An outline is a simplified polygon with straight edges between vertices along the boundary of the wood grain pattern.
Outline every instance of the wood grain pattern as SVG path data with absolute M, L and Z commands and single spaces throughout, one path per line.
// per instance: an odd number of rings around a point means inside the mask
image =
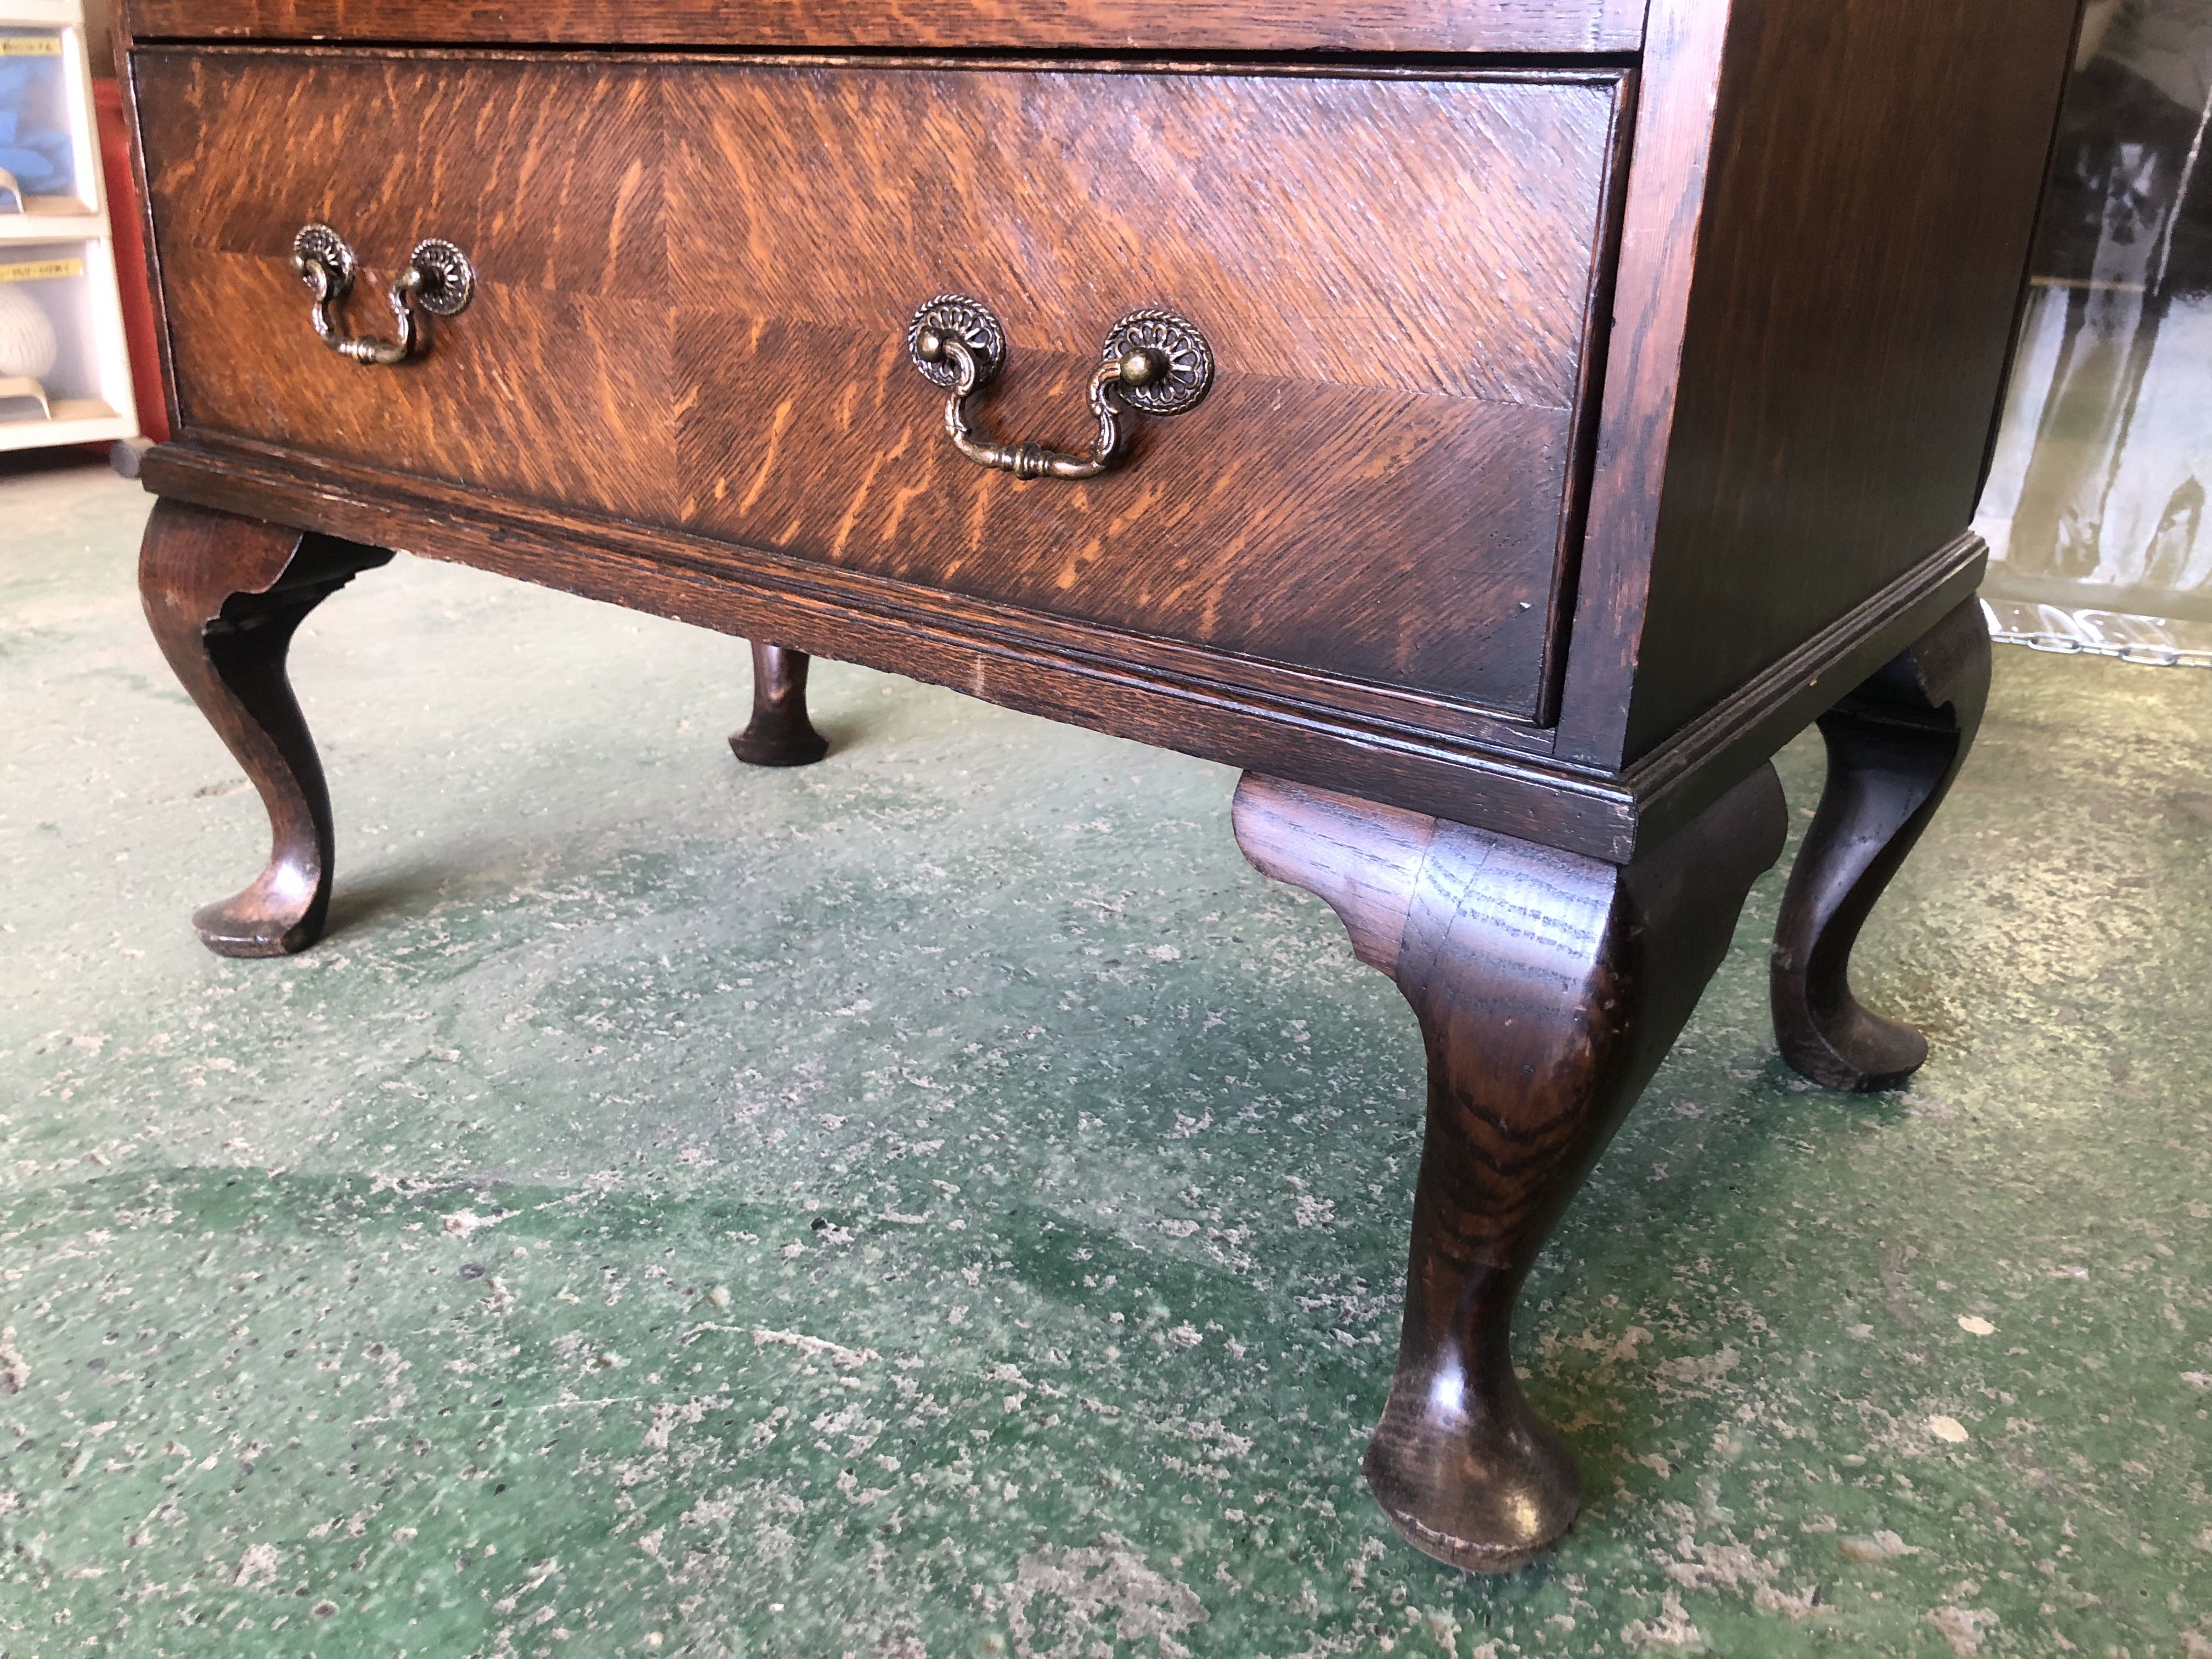
M 1012 605 L 1439 695 L 1530 719 L 1544 706 L 1574 491 L 1576 408 L 1625 82 L 1616 72 L 1436 78 L 507 59 L 139 51 L 136 66 L 185 423 L 532 499 L 678 528 Z M 985 401 L 994 429 L 1066 443 L 1082 432 L 1082 381 L 1114 317 L 1142 303 L 1170 303 L 1206 328 L 1218 361 L 1215 392 L 1191 416 L 1140 425 L 1125 466 L 1090 484 L 1024 484 L 974 468 L 942 441 L 938 395 L 903 359 L 903 325 L 915 303 L 947 289 L 984 298 L 1008 327 L 1012 362 Z M 363 374 L 274 319 L 304 311 L 283 252 L 309 218 L 337 224 L 373 264 L 434 232 L 469 250 L 481 297 L 403 372 Z M 389 161 L 374 169 L 333 164 L 342 148 Z M 238 143 L 246 131 L 283 137 L 274 155 Z
M 1801 1074 L 1832 1088 L 1866 1091 L 1898 1086 L 1926 1060 L 1928 1042 L 1917 1030 L 1861 1006 L 1849 986 L 1849 957 L 1873 908 L 1932 818 L 1969 752 L 1984 711 L 1990 680 L 1990 641 L 1978 600 L 1969 599 L 1820 720 L 1829 761 L 1829 779 L 1790 875 L 1776 930 L 1771 963 L 1771 1006 L 1782 1054 Z
M 1402 1338 L 1389 1400 L 1364 1462 L 1370 1486 L 1401 1534 L 1431 1555 L 1474 1571 L 1504 1571 L 1527 1564 L 1565 1531 L 1579 1505 L 1579 1483 L 1571 1453 L 1522 1399 L 1510 1354 L 1510 1320 L 1522 1282 L 1567 1204 L 1674 1041 L 1726 951 L 1747 886 L 1781 852 L 1787 814 L 1772 769 L 1763 766 L 1670 839 L 1622 869 L 1412 813 L 1247 775 L 1233 812 L 1239 845 L 1258 869 L 1321 895 L 1344 920 L 1359 958 L 1393 977 L 1419 1018 L 1428 1060 L 1428 1125 L 1418 1182 Z
M 732 746 L 769 764 L 820 754 L 803 702 L 809 654 L 834 655 L 1243 768 L 1236 831 L 1255 866 L 1322 894 L 1420 1020 L 1430 1091 L 1397 1371 L 1364 1468 L 1392 1524 L 1430 1554 L 1484 1571 L 1528 1562 L 1572 1521 L 1579 1482 L 1565 1446 L 1522 1399 L 1509 1348 L 1514 1301 L 1534 1255 L 1693 1006 L 1786 826 L 1768 755 L 1845 687 L 1875 677 L 1826 715 L 1832 778 L 1776 933 L 1777 1024 L 1793 1065 L 1847 1085 L 1889 1078 L 1922 1051 L 1850 998 L 1849 947 L 1971 738 L 1988 650 L 1962 608 L 1984 551 L 1965 528 L 2073 0 L 1653 0 L 1646 51 L 1641 0 L 799 0 L 765 8 L 704 0 L 127 0 L 134 91 L 179 435 L 149 453 L 148 612 L 174 667 L 264 793 L 276 849 L 261 880 L 198 919 L 218 951 L 295 950 L 319 930 L 331 874 L 329 803 L 283 663 L 298 617 L 386 548 L 423 552 L 755 640 L 755 720 Z M 978 411 L 995 433 L 1068 447 L 1082 432 L 1080 385 L 1109 321 L 1138 304 L 1172 305 L 1212 337 L 1217 389 L 1192 416 L 1139 427 L 1127 470 L 1081 485 L 1021 483 L 957 459 L 901 337 L 914 306 L 945 289 L 976 294 L 1005 319 L 1013 357 Z M 285 252 L 310 219 L 337 224 L 364 257 L 356 324 L 418 237 L 459 241 L 483 273 L 477 301 L 400 371 L 356 369 L 316 344 Z M 1480 68 L 1439 53 L 1589 53 Z
M 641 520 L 663 513 L 673 490 L 671 341 L 656 149 L 658 100 L 637 76 L 592 77 L 523 62 L 444 65 L 434 94 L 426 70 L 386 59 L 307 70 L 271 56 L 139 53 L 133 64 L 180 422 L 271 437 L 303 448 Z M 292 234 L 318 219 L 341 229 L 364 263 L 348 308 L 359 329 L 390 333 L 382 294 L 421 237 L 440 234 L 464 247 L 487 277 L 461 318 L 430 320 L 428 355 L 394 370 L 362 368 L 330 353 L 306 326 L 305 289 L 288 263 Z M 492 150 L 514 159 L 491 188 L 482 160 Z
M 161 495 L 477 567 L 692 623 L 938 683 L 989 702 L 1249 769 L 1346 792 L 1619 863 L 1657 836 L 1672 833 L 1833 700 L 1820 684 L 1854 684 L 1971 591 L 1982 556 L 1978 541 L 1940 551 L 1626 772 L 1611 775 L 1551 763 L 1537 733 L 1428 699 L 1322 676 L 1227 661 L 1176 642 L 1134 637 L 764 553 L 738 567 L 720 544 L 672 532 L 529 507 L 394 475 L 205 439 L 160 446 L 143 459 L 143 477 Z
M 1006 324 L 1016 352 L 1090 362 L 1123 295 L 1154 294 L 1204 323 L 1223 368 L 1319 383 L 1563 409 L 1572 400 L 1619 76 L 1609 72 L 1430 79 L 1369 76 L 945 70 L 846 64 L 667 65 L 649 73 L 666 92 L 670 251 L 681 304 L 843 330 L 860 319 L 902 331 L 918 300 L 946 288 L 984 297 Z
M 387 562 L 390 552 L 166 500 L 155 502 L 143 542 L 138 582 L 149 624 L 173 672 L 258 790 L 270 820 L 272 850 L 263 872 L 236 895 L 201 908 L 192 924 L 209 949 L 227 957 L 263 957 L 298 951 L 319 938 L 331 891 L 334 835 L 329 799 L 318 756 L 286 675 L 286 659 L 293 634 L 308 612 L 359 572 Z
M 1974 595 L 1986 568 L 1987 546 L 1970 532 L 1929 556 L 1803 641 L 1676 730 L 1621 774 L 1638 804 L 1638 840 L 1649 842 L 1672 834 L 1760 760 L 1771 755 L 1837 701 L 1838 688 L 1856 686 Z
M 1632 52 L 1639 43 L 1644 12 L 1638 0 L 1376 0 L 1354 7 L 1330 0 L 785 0 L 785 3 L 733 5 L 727 0 L 513 0 L 459 6 L 445 0 L 127 0 L 127 24 L 139 39 L 339 39 L 364 42 L 769 48 L 1061 48 L 1073 50 L 1524 52 Z

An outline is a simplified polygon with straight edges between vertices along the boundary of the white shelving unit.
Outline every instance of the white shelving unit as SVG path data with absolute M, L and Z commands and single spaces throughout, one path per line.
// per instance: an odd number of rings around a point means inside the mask
M 0 183 L 0 378 L 8 375 L 8 325 L 36 330 L 24 303 L 27 300 L 51 327 L 55 345 L 51 368 L 37 377 L 52 413 L 44 416 L 28 398 L 0 398 L 0 451 L 70 443 L 109 442 L 137 435 L 133 394 L 92 93 L 88 40 L 81 0 L 0 0 L 0 169 L 10 149 L 53 159 L 55 132 L 66 136 L 66 160 L 44 175 L 21 180 L 21 211 L 13 210 L 15 196 Z

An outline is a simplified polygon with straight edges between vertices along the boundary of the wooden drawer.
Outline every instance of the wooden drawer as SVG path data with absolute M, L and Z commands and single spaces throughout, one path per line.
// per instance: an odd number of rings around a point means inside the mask
M 1543 713 L 1572 557 L 1592 318 L 1602 293 L 1628 72 L 1608 70 L 1425 76 L 332 52 L 142 47 L 133 64 L 181 426 L 658 527 L 905 585 L 1480 706 L 1526 720 Z M 1121 469 L 1090 483 L 1023 482 L 962 459 L 942 430 L 942 397 L 907 360 L 905 327 L 917 303 L 948 289 L 982 299 L 1005 323 L 1010 362 L 981 405 L 994 433 L 1075 448 L 1087 439 L 1084 389 L 1109 324 L 1137 306 L 1170 305 L 1205 330 L 1218 365 L 1206 401 L 1174 421 L 1141 422 Z M 397 369 L 357 368 L 317 343 L 289 248 L 311 220 L 337 227 L 365 263 L 350 320 L 389 331 L 379 295 L 418 238 L 442 236 L 467 251 L 480 280 L 470 310 L 435 326 L 428 354 Z

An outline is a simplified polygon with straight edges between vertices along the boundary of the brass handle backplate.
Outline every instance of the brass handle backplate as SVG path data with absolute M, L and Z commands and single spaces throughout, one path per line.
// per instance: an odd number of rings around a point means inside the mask
M 358 267 L 355 254 L 342 237 L 327 225 L 312 222 L 295 234 L 290 260 L 313 296 L 311 319 L 319 338 L 337 353 L 362 365 L 395 366 L 414 354 L 422 340 L 415 307 L 445 318 L 458 315 L 474 296 L 475 272 L 467 257 L 453 243 L 434 238 L 420 241 L 411 252 L 407 270 L 392 286 L 386 296 L 396 321 L 397 338 L 391 341 L 346 335 L 335 321 L 334 309 L 351 288 Z
M 986 306 L 964 295 L 942 295 L 917 310 L 908 329 L 908 352 L 916 368 L 933 384 L 948 391 L 944 424 L 959 452 L 980 465 L 1012 472 L 1018 478 L 1091 478 L 1113 467 L 1121 454 L 1127 410 L 1167 417 L 1194 408 L 1210 389 L 1214 368 L 1210 347 L 1197 326 L 1175 312 L 1153 307 L 1127 313 L 1112 326 L 1102 348 L 1102 362 L 1089 380 L 1088 403 L 1097 424 L 1097 438 L 1087 454 L 1070 454 L 1032 442 L 1003 443 L 977 431 L 969 418 L 968 401 L 994 379 L 1006 362 L 1007 348 L 1003 326 Z

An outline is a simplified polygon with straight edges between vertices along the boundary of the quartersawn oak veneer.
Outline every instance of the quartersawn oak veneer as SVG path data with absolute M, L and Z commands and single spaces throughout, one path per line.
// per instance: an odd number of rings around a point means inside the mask
M 799 0 L 782 8 L 574 0 L 458 8 L 416 0 L 127 0 L 126 42 L 177 438 L 144 458 L 157 512 L 143 563 L 149 609 L 173 664 L 260 785 L 277 834 L 272 876 L 214 913 L 213 948 L 301 949 L 321 926 L 329 813 L 281 660 L 295 613 L 389 547 L 443 556 L 758 640 L 754 758 L 807 758 L 806 655 L 852 659 L 1240 768 L 1237 834 L 1256 865 L 1324 893 L 1420 1017 L 1431 1099 L 1397 1375 L 1366 1468 L 1393 1524 L 1432 1555 L 1492 1571 L 1529 1559 L 1571 1522 L 1578 1484 L 1564 1446 L 1520 1399 L 1508 1345 L 1521 1276 L 1720 959 L 1746 885 L 1781 841 L 1768 756 L 1815 717 L 1830 738 L 1831 785 L 1785 898 L 1772 973 L 1784 1055 L 1814 1078 L 1852 1088 L 1893 1083 L 1925 1048 L 1850 996 L 1851 943 L 1966 753 L 1987 670 L 1970 599 L 1985 551 L 1969 530 L 2075 21 L 2072 0 L 1392 0 L 1358 9 L 1301 1 Z M 1191 416 L 1141 426 L 1126 468 L 1073 489 L 962 469 L 942 441 L 939 399 L 897 352 L 912 307 L 943 288 L 972 292 L 1006 321 L 1013 366 L 982 401 L 993 430 L 1063 445 L 1085 429 L 1073 393 L 1107 324 L 1133 305 L 1172 305 L 1215 340 L 1217 389 Z M 404 368 L 363 374 L 313 345 L 284 247 L 309 217 L 337 222 L 364 254 L 363 305 L 418 236 L 450 236 L 477 258 L 483 296 Z
M 1249 658 L 1366 678 L 1533 719 L 1547 701 L 1581 478 L 1573 463 L 1628 77 L 1612 70 L 1435 77 L 1079 71 L 155 50 L 136 59 L 152 213 L 167 279 L 183 426 L 382 466 Z M 983 299 L 1008 330 L 1011 363 L 982 402 L 995 430 L 1080 439 L 1085 382 L 1116 315 L 1168 303 L 1204 328 L 1218 362 L 1215 390 L 1189 415 L 1139 424 L 1128 461 L 1098 483 L 1016 490 L 958 456 L 941 435 L 939 393 L 906 361 L 905 323 L 921 301 L 951 289 Z M 419 236 L 435 234 L 465 248 L 478 270 L 478 297 L 404 373 L 368 377 L 276 318 L 303 308 L 289 239 L 310 220 L 338 228 L 381 278 Z M 331 167 L 337 147 L 389 158 L 375 170 Z

